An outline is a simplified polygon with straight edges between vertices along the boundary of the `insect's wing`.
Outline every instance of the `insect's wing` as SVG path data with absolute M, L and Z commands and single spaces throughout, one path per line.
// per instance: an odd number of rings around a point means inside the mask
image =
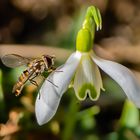
M 9 54 L 5 55 L 2 57 L 1 58 L 3 64 L 8 67 L 12 68 L 17 67 L 23 65 L 25 65 L 31 61 L 31 59 L 26 58 L 16 54 Z

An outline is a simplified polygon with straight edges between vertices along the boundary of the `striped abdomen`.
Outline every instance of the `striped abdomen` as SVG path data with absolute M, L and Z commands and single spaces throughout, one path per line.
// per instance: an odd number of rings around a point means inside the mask
M 27 70 L 23 71 L 23 72 L 20 76 L 17 82 L 14 86 L 12 92 L 15 93 L 16 97 L 17 96 L 20 94 L 22 89 L 23 89 L 24 85 L 29 78 L 31 74 L 30 74 L 28 70 Z
M 45 65 L 43 61 L 42 60 L 37 62 L 36 61 L 35 59 L 34 61 L 28 64 L 28 69 L 24 71 L 23 72 L 20 76 L 17 83 L 14 85 L 12 92 L 15 93 L 16 97 L 17 96 L 21 93 L 21 91 L 23 88 L 25 83 L 29 80 L 31 83 L 31 81 L 34 82 L 33 79 L 37 76 L 41 74 L 45 69 Z

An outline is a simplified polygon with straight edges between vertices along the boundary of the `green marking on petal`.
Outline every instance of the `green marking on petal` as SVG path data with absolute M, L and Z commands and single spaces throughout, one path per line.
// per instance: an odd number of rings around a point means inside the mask
M 80 89 L 79 89 L 77 94 L 76 94 L 79 100 L 85 100 L 86 96 L 87 98 L 87 94 L 88 94 L 91 100 L 97 100 L 98 94 L 96 91 L 95 87 L 90 83 L 85 83 L 85 85 L 84 83 Z

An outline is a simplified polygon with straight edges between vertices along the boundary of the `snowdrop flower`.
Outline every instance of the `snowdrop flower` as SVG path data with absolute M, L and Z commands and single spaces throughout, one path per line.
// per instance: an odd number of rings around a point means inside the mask
M 98 9 L 92 6 L 87 10 L 86 17 L 82 27 L 78 33 L 76 43 L 76 50 L 68 59 L 65 64 L 56 69 L 61 72 L 54 72 L 50 74 L 43 84 L 39 92 L 40 92 L 41 96 L 38 95 L 35 106 L 35 110 L 38 123 L 41 125 L 48 122 L 52 118 L 56 112 L 61 98 L 63 94 L 67 89 L 71 82 L 73 83 L 73 87 L 76 95 L 79 100 L 85 100 L 87 96 L 92 100 L 95 101 L 99 98 L 101 88 L 104 91 L 100 73 L 99 68 L 102 70 L 118 83 L 123 90 L 127 97 L 138 107 L 140 107 L 140 87 L 137 82 L 131 71 L 125 67 L 118 63 L 107 60 L 97 57 L 94 53 L 92 49 L 92 43 L 94 38 L 94 34 L 95 26 L 96 25 L 97 30 L 101 29 L 101 17 Z M 49 81 L 53 82 L 57 87 L 52 84 Z

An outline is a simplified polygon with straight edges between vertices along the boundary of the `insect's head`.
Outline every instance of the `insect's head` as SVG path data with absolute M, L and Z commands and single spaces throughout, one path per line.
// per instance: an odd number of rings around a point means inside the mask
M 43 55 L 43 60 L 44 58 L 46 65 L 47 63 L 47 68 L 51 68 L 54 64 L 54 62 L 55 56 L 45 55 Z

